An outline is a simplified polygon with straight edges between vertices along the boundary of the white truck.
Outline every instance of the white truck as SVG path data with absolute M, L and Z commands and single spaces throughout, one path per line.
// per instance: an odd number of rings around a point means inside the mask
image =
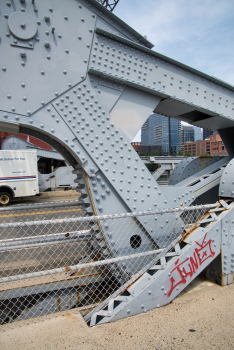
M 33 196 L 39 193 L 38 180 L 37 157 L 37 150 L 1 150 L 0 153 L 0 205 L 8 205 L 12 202 L 12 198 L 28 196 Z

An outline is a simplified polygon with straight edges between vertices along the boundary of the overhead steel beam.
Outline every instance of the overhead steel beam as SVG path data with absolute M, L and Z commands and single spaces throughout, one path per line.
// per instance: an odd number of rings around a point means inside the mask
M 105 7 L 112 12 L 113 12 L 113 11 L 117 5 L 119 1 L 120 0 L 96 0 L 100 3 Z

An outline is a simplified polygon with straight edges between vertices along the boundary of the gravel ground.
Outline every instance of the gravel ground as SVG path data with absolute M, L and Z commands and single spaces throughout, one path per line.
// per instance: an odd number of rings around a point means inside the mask
M 228 349 L 234 349 L 234 285 L 222 287 L 198 278 L 186 288 L 186 292 L 181 295 L 170 304 L 164 307 L 152 310 L 146 313 L 111 323 L 90 328 L 87 327 L 80 314 L 75 310 L 59 313 L 52 315 L 5 325 L 0 327 L 0 349 L 14 350 L 43 349 L 70 349 L 83 350 L 142 349 Z

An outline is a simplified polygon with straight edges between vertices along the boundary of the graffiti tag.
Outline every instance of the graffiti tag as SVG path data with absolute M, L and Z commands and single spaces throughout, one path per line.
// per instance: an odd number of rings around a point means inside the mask
M 211 244 L 211 238 L 206 244 L 205 242 L 207 234 L 208 233 L 206 233 L 203 240 L 201 244 L 200 245 L 197 241 L 196 243 L 198 247 L 196 247 L 191 257 L 179 263 L 179 259 L 177 259 L 175 263 L 175 268 L 169 273 L 173 276 L 170 277 L 171 287 L 167 295 L 168 295 L 169 298 L 173 291 L 178 285 L 187 283 L 186 282 L 188 277 L 192 278 L 192 277 L 197 271 L 197 270 L 206 260 L 215 255 L 215 252 L 212 251 Z

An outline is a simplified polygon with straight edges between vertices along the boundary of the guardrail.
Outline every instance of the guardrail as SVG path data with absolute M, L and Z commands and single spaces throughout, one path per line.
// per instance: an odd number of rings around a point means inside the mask
M 84 213 L 77 202 L 73 203 L 35 205 L 0 208 L 0 322 L 5 323 L 47 314 L 76 307 L 88 310 L 104 300 L 156 258 L 175 238 L 179 238 L 185 228 L 191 227 L 211 208 L 216 205 L 197 206 L 186 208 L 176 208 L 165 210 L 83 217 Z M 153 221 L 156 231 L 151 236 L 144 229 L 138 220 L 142 216 L 148 221 Z M 157 223 L 161 220 L 169 222 L 168 231 L 160 233 Z M 155 243 L 160 240 L 160 247 Z

